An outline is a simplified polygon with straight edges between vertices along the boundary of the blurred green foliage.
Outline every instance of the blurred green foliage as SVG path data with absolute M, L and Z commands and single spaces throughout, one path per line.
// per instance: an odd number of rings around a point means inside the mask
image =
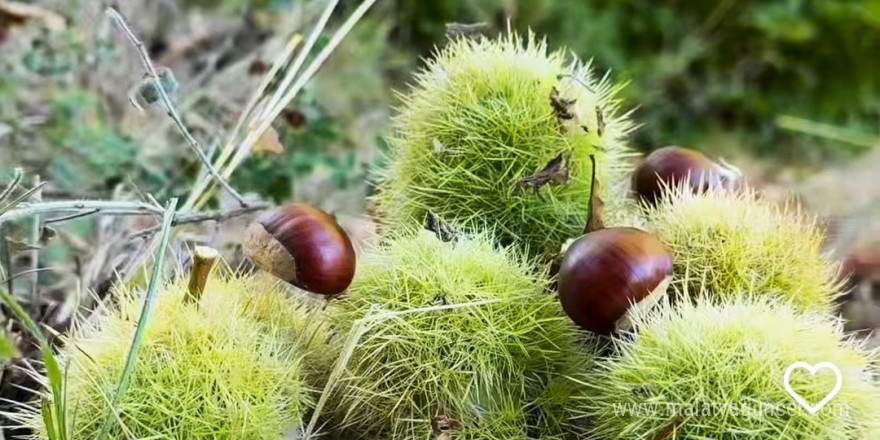
M 296 185 L 303 183 L 318 170 L 325 169 L 330 173 L 330 181 L 336 190 L 363 183 L 364 174 L 357 160 L 356 151 L 351 148 L 338 148 L 345 140 L 340 121 L 327 113 L 318 103 L 314 97 L 297 99 L 273 125 L 279 135 L 279 141 L 285 149 L 281 154 L 264 153 L 251 156 L 242 166 L 237 169 L 231 180 L 233 186 L 245 192 L 253 191 L 268 199 L 278 203 L 290 200 L 295 193 Z
M 6 361 L 15 357 L 20 356 L 20 354 L 17 348 L 9 336 L 4 332 L 0 331 L 0 363 Z
M 644 125 L 635 135 L 636 146 L 646 151 L 672 142 L 703 149 L 717 149 L 708 143 L 722 134 L 750 152 L 771 155 L 784 160 L 816 161 L 840 156 L 841 146 L 780 129 L 775 123 L 778 115 L 793 115 L 875 134 L 880 111 L 880 66 L 875 61 L 880 55 L 880 0 L 724 0 L 709 2 L 670 0 L 646 2 L 642 0 L 560 0 L 498 1 L 458 0 L 439 2 L 397 0 L 399 41 L 425 51 L 434 43 L 442 44 L 444 22 L 488 21 L 503 29 L 506 15 L 512 15 L 514 28 L 524 31 L 529 28 L 546 35 L 551 46 L 566 46 L 586 59 L 592 57 L 597 68 L 611 69 L 615 79 L 631 83 L 623 93 L 629 107 L 638 106 L 635 118 Z
M 137 142 L 115 130 L 110 124 L 109 118 L 101 111 L 97 97 L 90 93 L 76 89 L 60 93 L 51 100 L 52 121 L 47 125 L 43 133 L 51 144 L 58 149 L 49 167 L 54 182 L 64 188 L 85 188 L 97 186 L 111 188 L 122 180 L 126 174 L 139 169 L 136 165 L 139 146 Z

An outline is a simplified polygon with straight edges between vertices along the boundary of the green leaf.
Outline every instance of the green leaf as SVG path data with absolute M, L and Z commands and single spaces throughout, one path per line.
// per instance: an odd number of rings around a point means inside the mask
M 21 356 L 21 354 L 13 342 L 9 335 L 0 333 L 0 361 L 10 360 Z

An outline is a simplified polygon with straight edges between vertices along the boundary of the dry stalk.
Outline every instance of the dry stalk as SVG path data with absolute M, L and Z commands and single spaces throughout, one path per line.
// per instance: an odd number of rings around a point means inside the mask
M 218 181 L 223 188 L 245 208 L 247 204 L 238 192 L 231 187 L 214 167 L 209 159 L 205 154 L 198 142 L 191 134 L 183 122 L 175 106 L 161 84 L 156 70 L 144 45 L 130 28 L 122 15 L 112 7 L 106 10 L 107 15 L 119 25 L 140 54 L 142 62 L 168 111 L 169 116 L 179 128 L 187 143 L 207 169 L 211 176 Z

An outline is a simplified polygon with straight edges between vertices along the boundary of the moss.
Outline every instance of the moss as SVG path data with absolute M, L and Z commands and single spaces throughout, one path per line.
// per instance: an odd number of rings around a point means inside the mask
M 737 193 L 713 191 L 695 195 L 681 188 L 675 188 L 655 206 L 646 208 L 647 227 L 671 248 L 673 255 L 675 278 L 679 284 L 686 283 L 690 292 L 701 292 L 704 288 L 719 300 L 755 295 L 779 297 L 801 309 L 830 312 L 835 294 L 838 289 L 838 265 L 823 254 L 824 232 L 813 218 L 802 213 L 799 208 L 791 205 L 780 205 L 764 200 L 752 189 L 747 188 Z
M 802 314 L 790 305 L 766 299 L 751 302 L 741 299 L 722 305 L 700 300 L 697 304 L 686 303 L 676 307 L 662 307 L 652 313 L 637 316 L 638 336 L 633 339 L 618 339 L 614 353 L 600 360 L 599 367 L 585 372 L 580 378 L 586 389 L 580 404 L 581 416 L 589 420 L 591 434 L 600 439 L 698 439 L 811 440 L 880 438 L 880 388 L 872 375 L 876 373 L 871 365 L 877 353 L 866 351 L 859 342 L 845 338 L 840 323 L 824 315 Z M 842 371 L 842 386 L 838 394 L 814 416 L 797 403 L 784 388 L 784 374 L 791 364 L 802 361 L 812 365 L 828 361 Z M 813 377 L 803 368 L 792 372 L 791 387 L 809 403 L 819 403 L 833 388 L 837 380 L 829 370 L 819 370 Z M 625 405 L 643 405 L 639 414 L 625 411 Z
M 455 420 L 460 426 L 452 436 L 456 439 L 502 439 L 551 438 L 560 433 L 539 403 L 558 401 L 546 386 L 556 371 L 566 365 L 575 350 L 577 331 L 564 315 L 554 295 L 547 290 L 545 277 L 530 270 L 528 261 L 509 248 L 495 249 L 488 234 L 463 237 L 456 242 L 443 242 L 427 232 L 398 232 L 379 247 L 361 257 L 357 276 L 347 295 L 330 314 L 344 335 L 358 319 L 386 315 L 361 337 L 335 392 L 331 418 L 343 438 L 396 439 L 432 438 L 432 421 L 439 417 Z
M 595 79 L 589 64 L 567 59 L 563 51 L 548 53 L 545 43 L 530 35 L 523 42 L 517 34 L 506 34 L 494 39 L 457 39 L 439 51 L 416 76 L 414 84 L 396 115 L 387 166 L 376 173 L 378 193 L 372 202 L 378 217 L 390 230 L 424 220 L 428 210 L 453 223 L 496 229 L 500 243 L 514 245 L 532 255 L 547 253 L 554 256 L 565 240 L 581 234 L 587 214 L 591 175 L 590 154 L 596 154 L 601 184 L 610 192 L 627 172 L 623 157 L 629 154 L 622 140 L 633 127 L 627 115 L 618 114 L 617 87 L 606 77 Z M 540 173 L 556 158 L 561 158 L 567 171 L 541 186 L 523 185 L 523 180 Z M 606 215 L 611 223 L 625 198 L 616 194 L 606 196 Z M 560 108 L 555 109 L 550 100 L 555 88 Z
M 186 280 L 171 283 L 160 294 L 156 308 L 149 322 L 129 388 L 119 408 L 119 422 L 112 425 L 109 438 L 266 439 L 277 440 L 287 431 L 298 426 L 309 402 L 302 366 L 302 356 L 291 338 L 294 326 L 277 318 L 296 318 L 295 322 L 303 323 L 303 313 L 284 291 L 265 281 L 254 278 L 214 274 L 198 306 L 183 304 Z M 62 365 L 67 365 L 68 406 L 72 418 L 74 438 L 98 438 L 124 365 L 142 305 L 141 290 L 120 290 L 115 292 L 119 303 L 111 309 L 101 310 L 87 321 L 81 322 L 65 339 L 60 356 Z M 40 425 L 39 413 L 34 413 L 31 425 Z

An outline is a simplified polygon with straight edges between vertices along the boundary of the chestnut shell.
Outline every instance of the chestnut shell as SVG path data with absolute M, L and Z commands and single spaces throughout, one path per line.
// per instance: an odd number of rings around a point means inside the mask
M 307 291 L 325 295 L 333 295 L 343 292 L 351 283 L 355 274 L 356 256 L 353 245 L 347 233 L 341 228 L 333 217 L 322 210 L 306 204 L 294 204 L 282 208 L 258 220 L 268 233 L 276 239 L 291 255 L 295 263 L 295 277 L 286 281 Z
M 602 334 L 612 334 L 616 329 L 616 323 L 628 312 L 631 304 L 640 302 L 650 294 L 673 273 L 673 260 L 668 248 L 653 235 L 636 228 L 621 227 L 602 229 L 587 234 L 574 241 L 568 248 L 560 266 L 558 287 L 560 300 L 564 310 L 575 323 L 586 330 Z
M 668 187 L 676 187 L 686 180 L 687 186 L 695 193 L 703 192 L 712 187 L 736 186 L 737 182 L 728 182 L 721 172 L 720 165 L 713 161 L 703 154 L 697 151 L 677 146 L 667 146 L 654 151 L 648 155 L 645 159 L 635 170 L 632 177 L 632 188 L 639 198 L 647 203 L 654 204 L 660 197 L 664 190 L 664 184 Z

